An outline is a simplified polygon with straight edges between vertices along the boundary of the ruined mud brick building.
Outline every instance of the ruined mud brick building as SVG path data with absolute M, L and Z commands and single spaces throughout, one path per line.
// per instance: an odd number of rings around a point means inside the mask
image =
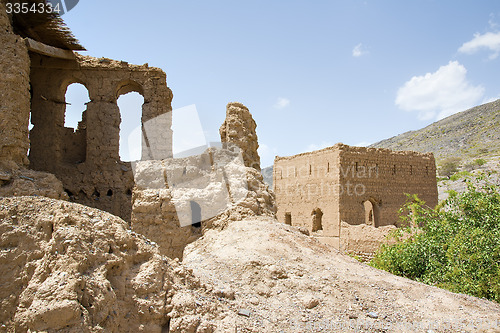
M 29 168 L 54 174 L 63 184 L 65 190 L 72 201 L 108 211 L 130 221 L 133 176 L 130 164 L 120 161 L 119 146 L 120 113 L 117 103 L 118 96 L 134 91 L 143 96 L 142 123 L 161 130 L 147 131 L 161 138 L 143 136 L 142 155 L 143 159 L 172 157 L 171 107 L 172 91 L 167 87 L 165 74 L 161 69 L 130 65 L 125 62 L 81 56 L 71 51 L 84 49 L 75 39 L 57 15 L 45 13 L 6 14 L 5 0 L 0 0 L 0 90 L 0 171 L 4 182 L 9 181 L 9 174 L 21 168 Z M 89 92 L 90 100 L 77 129 L 64 127 L 66 106 L 65 95 L 68 86 L 73 83 L 83 84 Z M 29 131 L 29 117 L 34 128 Z M 157 147 L 151 147 L 156 143 L 162 143 Z M 45 1 L 32 1 L 40 4 Z
M 219 223 L 249 215 L 275 214 L 274 200 L 260 174 L 260 158 L 257 152 L 256 124 L 247 108 L 239 103 L 229 103 L 226 112 L 226 120 L 220 130 L 223 146 L 236 145 L 241 153 L 241 163 L 235 163 L 234 152 L 209 150 L 198 156 L 181 159 L 172 158 L 172 92 L 167 86 L 165 73 L 160 69 L 134 65 L 121 61 L 83 56 L 72 51 L 84 49 L 65 26 L 58 14 L 7 14 L 4 0 L 0 0 L 0 133 L 0 196 L 47 195 L 58 199 L 63 198 L 112 213 L 130 222 L 131 228 L 158 243 L 162 254 L 181 259 L 184 247 L 202 234 L 201 222 L 222 214 Z M 122 162 L 119 155 L 120 112 L 117 102 L 118 97 L 133 91 L 144 96 L 141 122 L 142 152 L 141 161 Z M 74 83 L 85 85 L 90 97 L 77 128 L 65 128 L 66 101 L 65 97 L 68 86 Z M 222 173 L 215 172 L 219 163 L 227 166 Z M 45 0 L 31 0 L 31 3 L 44 4 Z M 21 191 L 19 184 L 30 184 Z
M 307 228 L 311 234 L 323 242 L 328 243 L 345 250 L 354 250 L 353 245 L 359 249 L 366 247 L 366 252 L 370 252 L 371 244 L 370 234 L 379 237 L 379 230 L 387 226 L 399 226 L 398 210 L 407 200 L 406 194 L 415 194 L 429 206 L 434 208 L 438 199 L 435 161 L 433 155 L 407 151 L 391 151 L 387 149 L 352 147 L 341 144 L 313 152 L 305 153 L 289 157 L 275 157 L 273 180 L 276 197 L 278 220 L 284 223 Z M 357 229 L 356 226 L 367 226 L 368 230 Z

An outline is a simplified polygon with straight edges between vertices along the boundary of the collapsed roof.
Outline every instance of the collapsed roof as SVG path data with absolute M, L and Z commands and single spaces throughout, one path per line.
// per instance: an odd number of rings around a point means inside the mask
M 84 51 L 86 50 L 75 37 L 71 31 L 66 25 L 60 16 L 60 15 L 54 12 L 50 13 L 46 11 L 41 13 L 28 11 L 27 13 L 11 14 L 12 23 L 15 33 L 25 38 L 29 38 L 47 45 L 66 50 L 79 51 Z M 26 2 L 31 5 L 47 4 L 47 0 L 27 0 Z

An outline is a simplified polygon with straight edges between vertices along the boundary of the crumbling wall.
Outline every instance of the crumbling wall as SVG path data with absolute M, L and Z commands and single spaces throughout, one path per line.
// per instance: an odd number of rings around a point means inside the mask
M 28 164 L 27 153 L 29 146 L 28 129 L 30 106 L 30 61 L 27 48 L 22 38 L 13 33 L 12 26 L 3 1 L 0 1 L 0 114 L 0 169 L 7 170 L 17 169 Z
M 229 103 L 226 108 L 226 118 L 220 129 L 221 142 L 227 142 L 236 144 L 243 151 L 243 158 L 246 166 L 253 168 L 260 171 L 260 157 L 258 153 L 258 140 L 256 132 L 256 123 L 247 107 L 240 103 Z
M 182 259 L 185 246 L 200 237 L 207 228 L 224 228 L 231 221 L 240 220 L 247 216 L 264 215 L 272 216 L 274 212 L 274 197 L 269 193 L 266 185 L 257 176 L 261 174 L 256 170 L 245 166 L 238 150 L 225 148 L 219 149 L 210 148 L 202 154 L 184 158 L 143 161 L 134 163 L 135 184 L 133 198 L 132 229 L 158 243 L 161 253 L 167 256 Z
M 44 198 L 28 197 L 0 198 L 0 227 L 2 231 L 0 261 L 0 332 L 195 332 L 211 332 L 215 330 L 214 315 L 224 312 L 223 318 L 235 312 L 215 293 L 207 290 L 214 289 L 207 281 L 203 283 L 177 261 L 166 258 L 160 254 L 156 245 L 142 235 L 131 232 L 126 222 L 111 214 L 81 205 Z M 202 305 L 194 300 L 204 300 Z
M 195 167 L 197 157 L 181 159 L 176 164 L 174 159 L 141 161 L 134 165 L 135 186 L 133 192 L 133 203 L 131 223 L 132 229 L 136 232 L 144 235 L 158 244 L 161 253 L 171 258 L 177 258 L 182 259 L 183 253 L 185 246 L 198 238 L 201 234 L 201 229 L 193 226 L 190 223 L 186 225 L 181 225 L 178 216 L 175 205 L 172 200 L 172 191 L 169 187 L 166 177 L 167 171 L 167 165 L 171 171 L 184 173 L 184 168 L 189 168 L 197 174 L 201 171 Z
M 341 222 L 350 225 L 368 225 L 375 235 L 380 233 L 376 228 L 393 225 L 399 226 L 398 210 L 407 200 L 406 194 L 416 194 L 432 208 L 437 204 L 437 188 L 435 162 L 433 155 L 413 152 L 395 152 L 385 149 L 351 147 L 341 144 L 318 151 L 289 157 L 276 157 L 273 178 L 278 209 L 277 217 L 281 222 L 308 229 L 311 234 L 322 241 L 333 245 L 338 248 L 374 248 L 373 240 L 363 228 L 350 228 L 348 232 L 341 233 Z M 362 244 L 364 238 L 367 244 Z
M 257 142 L 242 144 L 250 137 L 256 138 L 255 131 L 249 136 L 248 132 L 241 129 L 233 133 L 231 140 L 227 140 L 218 148 L 213 147 L 198 155 L 182 158 L 142 161 L 133 164 L 135 183 L 133 198 L 132 230 L 145 235 L 157 243 L 162 254 L 172 257 L 182 258 L 185 246 L 200 237 L 206 229 L 214 228 L 223 229 L 232 221 L 240 220 L 248 216 L 263 215 L 274 216 L 275 212 L 274 197 L 257 169 L 247 166 L 252 155 L 252 165 L 261 167 L 255 155 L 256 151 L 248 153 L 245 149 L 253 149 L 258 146 Z M 238 110 L 246 110 L 235 114 L 231 111 L 228 116 L 232 120 L 225 123 L 255 123 L 247 109 L 239 103 L 230 103 L 238 106 Z
M 166 83 L 166 75 L 161 69 L 135 65 L 103 58 L 99 59 L 85 56 L 78 56 L 76 61 L 57 59 L 31 54 L 32 65 L 31 82 L 33 91 L 32 104 L 32 122 L 34 126 L 30 133 L 31 147 L 29 156 L 32 168 L 53 173 L 62 181 L 65 189 L 72 201 L 107 211 L 130 221 L 132 191 L 134 184 L 131 164 L 119 160 L 119 134 L 121 119 L 117 101 L 119 96 L 135 90 L 144 97 L 142 116 L 143 130 L 142 159 L 167 158 L 172 156 L 171 107 L 172 94 Z M 90 100 L 77 129 L 64 128 L 66 106 L 65 101 L 66 88 L 73 83 L 81 83 L 88 89 Z
M 371 260 L 376 252 L 382 244 L 386 244 L 392 242 L 388 237 L 391 232 L 397 228 L 393 225 L 378 227 L 364 224 L 356 225 L 352 225 L 345 222 L 341 222 L 340 249 L 346 252 L 357 256 L 366 261 Z

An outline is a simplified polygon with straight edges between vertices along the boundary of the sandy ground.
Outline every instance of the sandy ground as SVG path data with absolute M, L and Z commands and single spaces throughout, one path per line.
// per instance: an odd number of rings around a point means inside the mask
M 223 230 L 207 230 L 206 234 L 186 248 L 183 263 L 160 255 L 157 244 L 130 230 L 126 222 L 108 213 L 73 203 L 38 197 L 0 198 L 0 332 L 147 332 L 160 333 L 267 332 L 500 332 L 500 304 L 464 295 L 459 295 L 392 275 L 365 265 L 271 218 L 252 217 L 224 225 Z
M 235 325 L 234 332 L 500 332 L 500 305 L 489 301 L 447 291 L 392 275 L 361 263 L 300 233 L 292 227 L 278 223 L 272 219 L 258 217 L 232 223 L 224 231 L 209 231 L 200 239 L 186 248 L 183 264 L 190 269 L 203 283 L 231 296 L 227 301 L 228 306 L 241 315 L 236 323 L 228 323 L 225 331 L 230 332 L 231 324 Z

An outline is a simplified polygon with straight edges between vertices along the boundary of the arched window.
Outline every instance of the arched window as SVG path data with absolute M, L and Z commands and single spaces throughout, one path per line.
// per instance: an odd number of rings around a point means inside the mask
M 322 218 L 323 214 L 321 210 L 321 209 L 318 208 L 314 210 L 313 211 L 311 215 L 312 215 L 312 231 L 315 232 L 321 230 L 323 230 L 322 223 Z
M 368 200 L 363 203 L 365 212 L 365 224 L 377 227 L 379 226 L 379 206 L 375 200 L 371 199 L 369 200 Z
M 140 93 L 133 91 L 120 96 L 117 101 L 120 111 L 121 118 L 120 129 L 119 154 L 122 161 L 133 161 L 141 159 L 142 146 L 141 131 L 142 106 L 144 103 L 144 98 Z
M 84 126 L 84 121 L 86 108 L 86 104 L 90 101 L 89 94 L 87 88 L 83 84 L 77 83 L 73 83 L 68 86 L 65 94 L 66 108 L 64 123 L 65 128 L 72 128 L 75 132 L 80 128 L 78 127 Z
M 65 96 L 66 108 L 64 116 L 64 130 L 61 144 L 62 152 L 62 160 L 67 163 L 74 164 L 82 163 L 86 161 L 87 138 L 87 128 L 86 115 L 87 103 L 90 102 L 89 94 L 87 88 L 82 84 L 78 83 L 74 83 L 67 86 Z

